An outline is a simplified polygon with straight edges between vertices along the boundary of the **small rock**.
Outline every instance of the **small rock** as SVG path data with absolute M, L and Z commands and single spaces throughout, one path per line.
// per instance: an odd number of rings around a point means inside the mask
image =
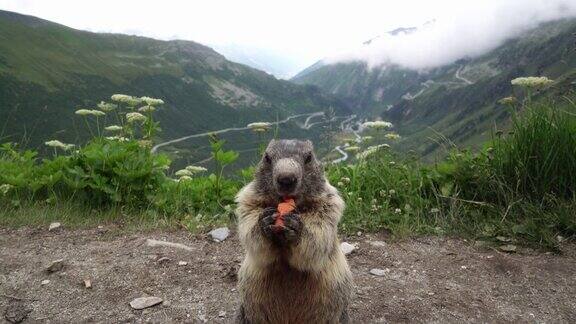
M 221 311 L 218 313 L 218 317 L 223 318 L 226 316 L 226 312 L 225 311 Z
M 90 289 L 92 288 L 92 284 L 90 279 L 85 279 L 84 281 L 84 285 L 86 289 Z
M 48 272 L 51 273 L 59 271 L 63 269 L 64 265 L 64 259 L 59 259 L 54 261 L 46 268 L 47 273 Z
M 343 242 L 340 244 L 340 248 L 342 252 L 346 255 L 347 255 L 351 254 L 355 249 L 356 251 L 356 246 L 347 242 Z
M 512 240 L 512 239 L 507 237 L 501 236 L 496 236 L 496 238 L 498 241 L 505 242 L 511 242 Z
M 498 248 L 502 251 L 511 253 L 516 252 L 517 247 L 516 246 L 511 244 L 506 244 L 508 245 L 503 245 Z
M 130 306 L 134 309 L 139 310 L 154 306 L 159 304 L 163 301 L 161 298 L 152 296 L 150 297 L 143 297 L 137 298 L 133 300 L 130 302 Z
M 162 257 L 157 260 L 155 261 L 159 264 L 163 264 L 168 262 L 172 260 L 171 259 L 167 257 Z
M 188 263 L 189 262 L 183 261 L 179 261 L 178 264 L 180 266 L 186 266 Z
M 214 241 L 218 242 L 222 242 L 223 241 L 229 236 L 230 232 L 230 230 L 226 227 L 222 227 L 213 230 L 208 233 Z
M 46 285 L 50 283 L 50 280 L 46 280 L 48 279 L 44 280 L 41 282 L 41 285 Z
M 468 267 L 464 265 L 462 265 L 461 268 L 462 270 L 466 270 Z
M 385 242 L 381 241 L 369 241 L 369 244 L 376 247 L 385 247 L 388 245 Z
M 382 269 L 374 268 L 369 271 L 370 274 L 377 276 L 383 276 L 387 274 L 390 270 L 388 268 L 384 269 Z
M 59 222 L 54 222 L 49 225 L 49 229 L 47 230 L 52 231 L 59 229 L 60 227 L 61 229 L 61 223 Z

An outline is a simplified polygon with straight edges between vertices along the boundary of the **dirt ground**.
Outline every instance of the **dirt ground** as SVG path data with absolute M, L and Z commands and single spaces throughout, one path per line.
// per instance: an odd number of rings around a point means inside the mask
M 0 322 L 12 321 L 61 323 L 66 322 L 231 322 L 238 307 L 234 270 L 240 263 L 242 252 L 234 233 L 224 242 L 216 243 L 203 236 L 192 236 L 185 231 L 138 234 L 121 234 L 117 231 L 101 229 L 49 232 L 43 229 L 0 230 Z M 346 239 L 359 247 L 348 257 L 356 283 L 356 295 L 351 308 L 351 319 L 357 323 L 406 322 L 576 322 L 576 246 L 565 245 L 562 254 L 540 253 L 524 249 L 514 254 L 506 254 L 493 249 L 476 247 L 472 242 L 442 238 L 426 238 L 390 243 L 381 235 L 361 236 Z M 133 310 L 128 303 L 141 296 L 156 296 L 164 299 L 162 304 L 143 310 Z M 147 246 L 147 238 L 186 244 L 190 249 Z M 64 259 L 64 269 L 53 273 L 44 271 L 51 262 L 58 259 Z M 372 268 L 384 269 L 384 276 L 376 276 L 369 273 Z M 91 279 L 92 289 L 85 288 L 84 279 Z M 178 265 L 183 260 L 188 265 Z

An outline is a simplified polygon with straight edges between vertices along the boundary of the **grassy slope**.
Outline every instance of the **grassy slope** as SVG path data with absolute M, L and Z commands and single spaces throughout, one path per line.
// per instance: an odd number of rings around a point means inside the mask
M 79 107 L 90 107 L 114 93 L 126 93 L 139 96 L 146 95 L 162 98 L 167 102 L 167 109 L 158 115 L 164 127 L 163 138 L 170 138 L 235 125 L 244 125 L 249 121 L 274 118 L 300 112 L 317 111 L 333 106 L 339 108 L 341 104 L 310 87 L 295 86 L 288 82 L 278 80 L 268 74 L 239 64 L 231 63 L 208 47 L 189 41 L 162 41 L 141 37 L 111 34 L 98 34 L 80 31 L 32 17 L 0 11 L 0 120 L 5 121 L 0 127 L 0 139 L 19 141 L 28 136 L 33 147 L 54 136 L 66 141 L 76 141 L 85 137 L 82 132 L 76 130 L 71 112 Z M 225 103 L 213 97 L 213 87 L 223 83 L 228 82 L 259 97 L 259 104 L 252 106 L 244 103 L 244 98 L 239 96 L 236 101 Z

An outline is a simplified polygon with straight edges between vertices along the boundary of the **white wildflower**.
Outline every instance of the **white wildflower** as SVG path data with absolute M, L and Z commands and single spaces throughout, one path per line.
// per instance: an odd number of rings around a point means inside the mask
M 183 181 L 187 181 L 192 180 L 192 177 L 188 176 L 184 175 L 186 176 L 181 176 L 178 180 L 178 182 Z
M 392 128 L 393 126 L 393 124 L 389 122 L 383 121 L 370 121 L 369 122 L 365 122 L 362 126 L 366 128 L 383 129 L 388 128 Z
M 45 145 L 51 147 L 55 148 L 59 148 L 65 150 L 65 151 L 73 148 L 75 146 L 72 144 L 65 144 L 58 140 L 53 140 L 45 142 Z
M 103 111 L 97 110 L 91 110 L 91 114 L 94 116 L 101 117 L 99 116 L 104 116 L 107 114 Z
M 394 211 L 395 214 L 399 214 L 403 211 L 399 208 L 396 208 Z
M 536 88 L 545 86 L 550 84 L 554 81 L 545 77 L 520 77 L 512 80 L 511 79 L 511 84 L 523 87 L 532 88 Z
M 437 208 L 431 208 L 430 212 L 436 214 L 434 213 L 438 213 L 441 211 Z
M 247 125 L 247 127 L 255 132 L 263 132 L 267 131 L 271 128 L 272 124 L 267 122 L 255 122 Z
M 145 148 L 147 148 L 152 147 L 153 143 L 151 140 L 139 140 L 138 143 L 139 146 Z
M 177 171 L 176 170 L 175 175 L 178 177 L 182 177 L 187 176 L 189 177 L 193 175 L 194 174 L 190 171 L 186 169 L 182 169 Z
M 126 114 L 126 119 L 128 123 L 141 122 L 145 122 L 147 119 L 147 117 L 137 112 L 131 112 Z
M 389 133 L 385 135 L 385 138 L 392 140 L 396 140 L 400 138 L 400 137 L 401 136 L 396 133 Z
M 123 127 L 118 125 L 113 125 L 105 127 L 105 130 L 108 131 L 114 132 L 123 130 Z
M 155 106 L 164 104 L 164 101 L 160 99 L 153 98 L 144 96 L 139 99 L 144 102 L 149 106 Z
M 207 169 L 203 167 L 199 166 L 190 165 L 185 168 L 187 170 L 193 174 L 207 171 Z
M 109 112 L 115 109 L 117 107 L 113 104 L 102 101 L 96 106 L 99 108 L 99 109 L 105 112 Z
M 14 186 L 10 184 L 4 184 L 0 185 L 0 193 L 3 193 L 1 194 L 6 195 Z
M 391 196 L 396 194 L 396 192 L 394 189 L 390 189 L 388 193 L 389 193 L 390 197 Z
M 96 116 L 104 116 L 105 114 L 105 112 L 97 110 L 82 109 L 78 109 L 80 110 L 75 111 L 75 114 L 83 116 L 91 115 Z
M 75 114 L 83 116 L 90 115 L 92 114 L 91 110 L 87 109 L 79 109 L 75 111 Z
M 144 106 L 138 109 L 139 112 L 143 112 L 146 113 L 150 112 L 154 112 L 156 109 L 155 107 L 151 105 L 146 105 L 148 106 Z
M 342 176 L 341 181 L 347 184 L 351 182 L 351 179 L 348 177 L 343 177 Z
M 372 140 L 374 138 L 371 136 L 364 136 L 360 138 L 361 142 L 367 142 Z
M 390 148 L 390 145 L 386 144 L 381 144 L 379 145 L 371 146 L 366 149 L 362 152 L 357 155 L 358 158 L 360 159 L 364 159 L 369 156 L 375 153 L 380 150 Z
M 339 187 L 343 187 L 344 185 L 344 183 L 342 182 L 338 182 L 337 185 Z
M 108 136 L 110 137 L 106 137 L 106 139 L 111 140 L 113 140 L 123 142 L 128 141 L 129 139 L 125 137 L 119 136 Z
M 396 162 L 392 161 L 390 161 L 389 164 L 391 166 L 395 166 L 396 164 Z

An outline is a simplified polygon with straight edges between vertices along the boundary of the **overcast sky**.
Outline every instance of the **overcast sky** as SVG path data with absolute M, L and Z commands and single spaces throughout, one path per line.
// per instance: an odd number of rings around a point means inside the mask
M 451 53 L 468 54 L 487 50 L 535 22 L 576 14 L 576 0 L 413 0 L 379 1 L 357 0 L 352 1 L 298 0 L 283 1 L 265 0 L 204 0 L 200 1 L 168 0 L 157 1 L 129 0 L 0 0 L 0 9 L 33 15 L 79 29 L 101 32 L 114 32 L 140 35 L 163 39 L 187 39 L 210 45 L 234 44 L 255 48 L 265 48 L 291 57 L 306 66 L 324 57 L 337 57 L 341 58 L 359 57 L 374 63 L 390 59 L 389 46 L 382 46 L 369 53 L 360 53 L 355 49 L 358 44 L 398 27 L 419 26 L 435 18 L 438 27 L 435 32 L 420 36 L 419 41 L 414 41 L 404 49 L 411 52 L 417 47 L 427 42 L 429 50 L 438 52 L 440 48 L 449 48 L 433 55 L 445 57 Z M 405 56 L 406 52 L 396 51 L 393 58 Z M 407 60 L 423 60 L 421 54 Z M 445 62 L 437 58 L 433 62 Z M 450 45 L 454 40 L 458 44 Z

